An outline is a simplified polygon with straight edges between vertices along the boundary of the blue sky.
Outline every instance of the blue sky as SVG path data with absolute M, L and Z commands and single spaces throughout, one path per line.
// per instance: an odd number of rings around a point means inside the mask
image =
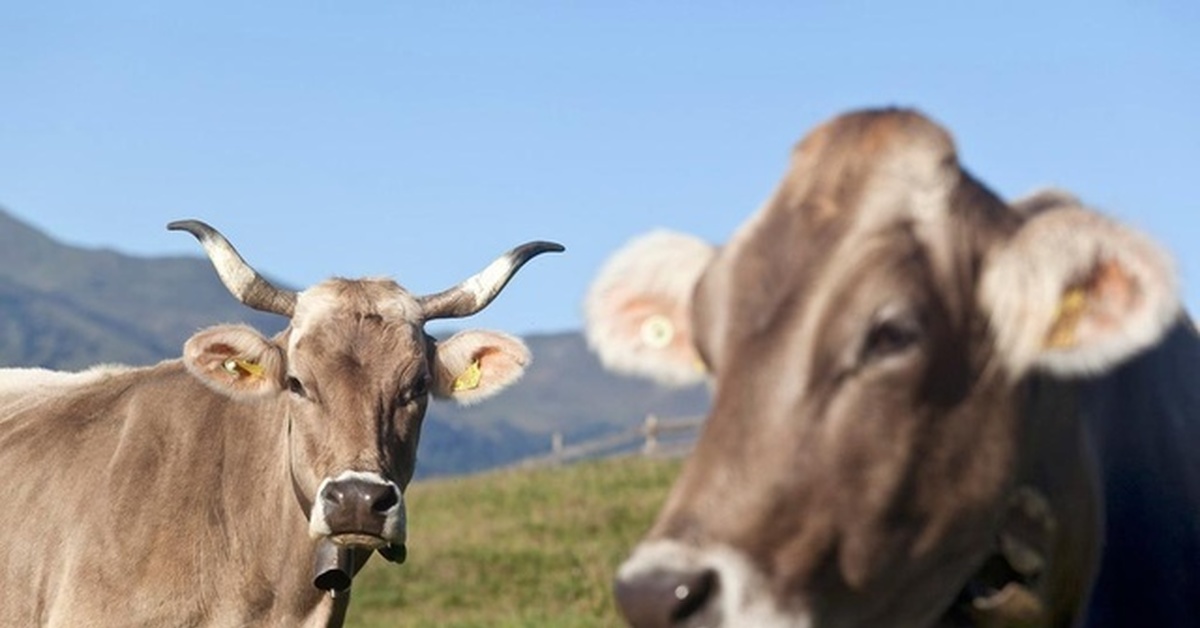
M 952 130 L 965 165 L 1004 196 L 1015 196 L 1045 185 L 1060 185 L 1148 232 L 1175 251 L 1192 311 L 1200 304 L 1200 167 L 1200 4 L 1180 2 L 808 3 L 794 2 L 227 2 L 6 2 L 0 20 L 0 206 L 69 243 L 146 255 L 199 253 L 190 237 L 163 230 L 168 220 L 197 216 L 222 229 L 258 269 L 298 287 L 332 276 L 392 275 L 415 292 L 437 291 L 480 269 L 503 250 L 528 239 L 556 239 L 569 251 L 531 263 L 494 305 L 471 322 L 521 333 L 579 328 L 579 305 L 588 280 L 607 254 L 635 234 L 664 225 L 720 242 L 770 193 L 783 171 L 791 145 L 816 124 L 849 108 L 894 104 L 918 106 Z

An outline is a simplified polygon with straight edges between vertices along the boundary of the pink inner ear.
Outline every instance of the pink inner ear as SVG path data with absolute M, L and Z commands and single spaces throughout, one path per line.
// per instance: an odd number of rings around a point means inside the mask
M 1125 270 L 1120 263 L 1114 260 L 1105 260 L 1099 264 L 1087 281 L 1085 289 L 1092 295 L 1089 308 L 1089 316 L 1094 324 L 1101 328 L 1108 329 L 1117 327 L 1125 314 L 1139 307 L 1142 300 L 1141 290 L 1137 283 Z
M 237 354 L 237 350 L 233 346 L 223 343 L 214 343 L 209 346 L 206 353 L 213 354 L 222 358 L 232 356 Z
M 472 356 L 472 360 L 483 360 L 494 354 L 501 353 L 501 349 L 494 346 L 485 346 L 477 350 Z
M 484 380 L 500 384 L 506 384 L 523 372 L 523 365 L 517 362 L 516 356 L 507 353 L 497 347 L 484 347 L 473 353 L 473 359 L 481 364 Z

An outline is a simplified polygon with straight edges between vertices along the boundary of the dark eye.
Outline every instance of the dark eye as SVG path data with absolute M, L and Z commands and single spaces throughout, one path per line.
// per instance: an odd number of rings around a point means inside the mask
M 287 384 L 288 390 L 292 393 L 302 397 L 306 397 L 306 392 L 302 383 L 295 376 L 287 376 Z
M 869 331 L 863 345 L 860 358 L 862 362 L 880 359 L 901 353 L 918 345 L 924 332 L 917 318 L 910 316 L 886 317 L 875 322 Z
M 402 400 L 406 403 L 410 403 L 421 399 L 428 395 L 429 380 L 428 377 L 421 377 L 414 382 L 402 395 Z

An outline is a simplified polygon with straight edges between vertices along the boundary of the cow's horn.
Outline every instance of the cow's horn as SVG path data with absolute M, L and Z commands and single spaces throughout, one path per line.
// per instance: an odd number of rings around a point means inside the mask
M 434 294 L 419 298 L 426 320 L 442 318 L 458 318 L 471 315 L 483 309 L 498 295 L 518 269 L 535 256 L 548 252 L 561 252 L 566 249 L 558 243 L 543 241 L 534 241 L 520 245 L 501 256 L 479 273 L 467 279 L 453 288 Z
M 294 292 L 277 288 L 268 282 L 243 259 L 225 237 L 214 228 L 199 220 L 181 220 L 168 223 L 167 229 L 187 231 L 197 238 L 204 248 L 223 283 L 234 296 L 244 304 L 254 309 L 290 317 L 294 314 L 296 296 Z

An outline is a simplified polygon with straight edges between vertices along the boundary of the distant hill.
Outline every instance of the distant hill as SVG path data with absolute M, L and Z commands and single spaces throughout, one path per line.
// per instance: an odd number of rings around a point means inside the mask
M 220 322 L 245 322 L 271 334 L 281 330 L 287 322 L 279 317 L 250 310 L 235 300 L 220 282 L 207 259 L 199 257 L 137 258 L 111 251 L 78 248 L 59 243 L 0 209 L 0 365 L 76 369 L 100 362 L 145 364 L 180 355 L 183 343 L 197 329 Z
M 255 312 L 236 301 L 223 287 L 207 259 L 201 256 L 152 258 L 133 257 L 108 250 L 83 249 L 58 242 L 0 209 L 0 366 L 40 366 L 59 369 L 76 369 L 103 362 L 149 364 L 180 355 L 184 341 L 199 328 L 222 322 L 245 322 L 271 335 L 282 329 L 287 321 L 277 316 Z M 568 443 L 615 431 L 640 422 L 649 411 L 666 417 L 697 414 L 707 406 L 707 392 L 702 389 L 675 391 L 604 372 L 578 332 L 526 336 L 535 360 L 521 382 L 487 402 L 464 409 L 445 402 L 431 403 L 422 433 L 418 469 L 418 477 L 483 470 L 549 451 L 552 433 L 561 432 Z
M 480 470 L 511 462 L 532 455 L 549 453 L 552 433 L 560 432 L 567 443 L 618 431 L 643 421 L 648 412 L 667 417 L 690 416 L 702 413 L 708 405 L 708 392 L 700 387 L 682 390 L 667 389 L 641 380 L 614 375 L 605 371 L 587 347 L 581 333 L 575 332 L 524 337 L 533 354 L 533 363 L 521 381 L 496 397 L 478 405 L 464 408 L 443 402 L 431 403 L 428 412 L 433 421 L 427 421 L 420 446 L 419 476 Z

